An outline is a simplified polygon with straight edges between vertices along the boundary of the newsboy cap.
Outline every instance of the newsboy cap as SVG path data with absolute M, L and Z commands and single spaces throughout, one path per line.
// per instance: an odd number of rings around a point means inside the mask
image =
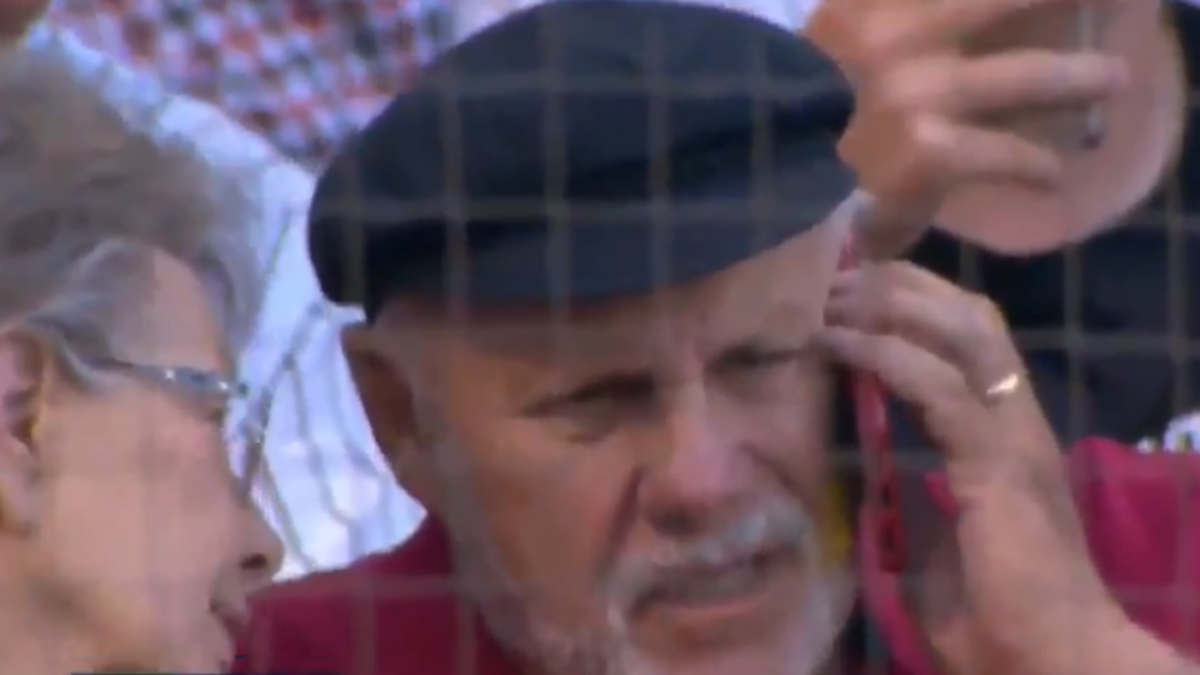
M 319 178 L 309 217 L 309 250 L 324 293 L 334 302 L 364 306 L 370 317 L 388 297 L 408 293 L 479 303 L 536 303 L 596 300 L 637 293 L 710 275 L 819 224 L 854 189 L 854 175 L 836 156 L 836 143 L 852 112 L 853 95 L 836 65 L 802 37 L 751 15 L 709 6 L 662 0 L 552 0 L 516 13 L 449 50 L 429 67 L 415 87 L 398 96 L 341 151 Z

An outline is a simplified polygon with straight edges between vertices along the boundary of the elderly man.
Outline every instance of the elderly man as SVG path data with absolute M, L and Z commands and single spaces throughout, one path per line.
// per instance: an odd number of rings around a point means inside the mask
M 261 448 L 254 438 L 232 472 L 226 432 L 259 434 L 260 415 L 227 421 L 227 413 L 245 389 L 236 379 L 233 355 L 251 336 L 262 300 L 262 282 L 247 228 L 256 205 L 233 175 L 213 174 L 182 139 L 155 138 L 131 124 L 91 85 L 56 58 L 10 54 L 0 64 L 0 395 L 4 401 L 0 450 L 0 672 L 33 675 L 92 672 L 212 672 L 231 663 L 231 630 L 245 620 L 247 594 L 270 580 L 279 567 L 280 545 L 248 498 Z
M 419 89 L 394 101 L 322 178 L 310 218 L 311 250 L 325 291 L 336 301 L 364 304 L 370 324 L 347 331 L 344 342 L 368 416 L 398 480 L 432 515 L 410 542 L 343 570 L 272 588 L 259 601 L 238 668 L 246 672 L 330 672 L 349 675 L 696 673 L 815 673 L 840 664 L 855 672 L 870 666 L 856 633 L 879 635 L 899 673 L 1015 672 L 1047 675 L 1192 673 L 1196 667 L 1151 632 L 1187 647 L 1196 636 L 1183 608 L 1138 606 L 1120 584 L 1196 588 L 1198 566 L 1185 556 L 1197 537 L 1182 515 L 1198 505 L 1172 482 L 1200 465 L 1144 458 L 1108 442 L 1082 443 L 1064 471 L 1055 434 L 1028 388 L 1021 359 L 992 305 L 910 265 L 889 262 L 839 274 L 838 257 L 854 237 L 923 221 L 948 192 L 977 182 L 1007 180 L 1050 191 L 1061 181 L 1061 157 L 1039 144 L 976 123 L 1008 110 L 1098 102 L 1130 85 L 1122 60 L 1086 53 L 1037 51 L 958 57 L 944 48 L 1031 7 L 1030 0 L 922 3 L 905 20 L 858 27 L 877 38 L 878 55 L 855 74 L 858 108 L 843 144 L 847 154 L 873 150 L 891 163 L 864 167 L 859 179 L 879 201 L 867 209 L 834 149 L 850 111 L 850 94 L 832 63 L 790 32 L 744 14 L 681 3 L 572 0 L 523 12 L 471 38 L 436 63 Z M 843 368 L 874 375 L 911 406 L 948 469 L 919 487 L 927 510 L 907 570 L 919 581 L 907 595 L 874 540 L 884 513 L 869 503 L 858 516 L 843 509 L 843 478 L 835 465 L 834 408 Z M 1074 484 L 1068 479 L 1097 472 L 1117 482 Z

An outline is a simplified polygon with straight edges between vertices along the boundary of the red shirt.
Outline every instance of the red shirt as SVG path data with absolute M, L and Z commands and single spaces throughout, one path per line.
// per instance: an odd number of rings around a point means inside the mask
M 352 675 L 516 675 L 515 669 L 449 586 L 450 556 L 441 527 L 426 522 L 412 538 L 394 550 L 366 558 L 346 568 L 274 586 L 255 601 L 254 617 L 236 669 L 245 673 Z M 1075 497 L 1098 569 L 1134 620 L 1192 656 L 1200 656 L 1200 454 L 1146 453 L 1113 442 L 1093 439 L 1079 443 L 1067 457 Z M 893 675 L 934 675 L 914 624 L 901 606 L 897 578 L 880 572 L 865 538 L 861 550 L 865 606 L 885 643 Z M 927 485 L 940 503 L 950 506 L 938 475 L 930 475 Z

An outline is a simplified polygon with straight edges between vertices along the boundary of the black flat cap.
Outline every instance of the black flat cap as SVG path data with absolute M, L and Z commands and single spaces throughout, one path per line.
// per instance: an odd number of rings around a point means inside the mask
M 835 145 L 852 111 L 853 95 L 837 67 L 808 41 L 766 21 L 731 10 L 664 0 L 552 0 L 515 14 L 443 54 L 411 90 L 397 97 L 340 153 L 321 176 L 311 208 L 309 242 L 314 266 L 325 294 L 334 302 L 363 305 L 371 316 L 385 299 L 404 292 L 464 299 L 470 303 L 536 303 L 601 299 L 636 293 L 713 274 L 818 224 L 854 189 L 854 175 L 836 158 Z

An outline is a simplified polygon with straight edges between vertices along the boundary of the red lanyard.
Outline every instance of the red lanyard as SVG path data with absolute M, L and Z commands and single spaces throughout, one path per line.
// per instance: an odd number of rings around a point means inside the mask
M 850 374 L 850 384 L 856 420 L 857 435 L 864 452 L 866 490 L 865 494 L 866 504 L 877 527 L 875 534 L 881 567 L 886 571 L 896 573 L 904 571 L 907 555 L 899 502 L 898 487 L 888 415 L 886 390 L 878 377 L 873 373 L 856 371 Z M 852 243 L 844 252 L 840 265 L 842 269 L 851 269 L 859 264 L 859 257 Z

